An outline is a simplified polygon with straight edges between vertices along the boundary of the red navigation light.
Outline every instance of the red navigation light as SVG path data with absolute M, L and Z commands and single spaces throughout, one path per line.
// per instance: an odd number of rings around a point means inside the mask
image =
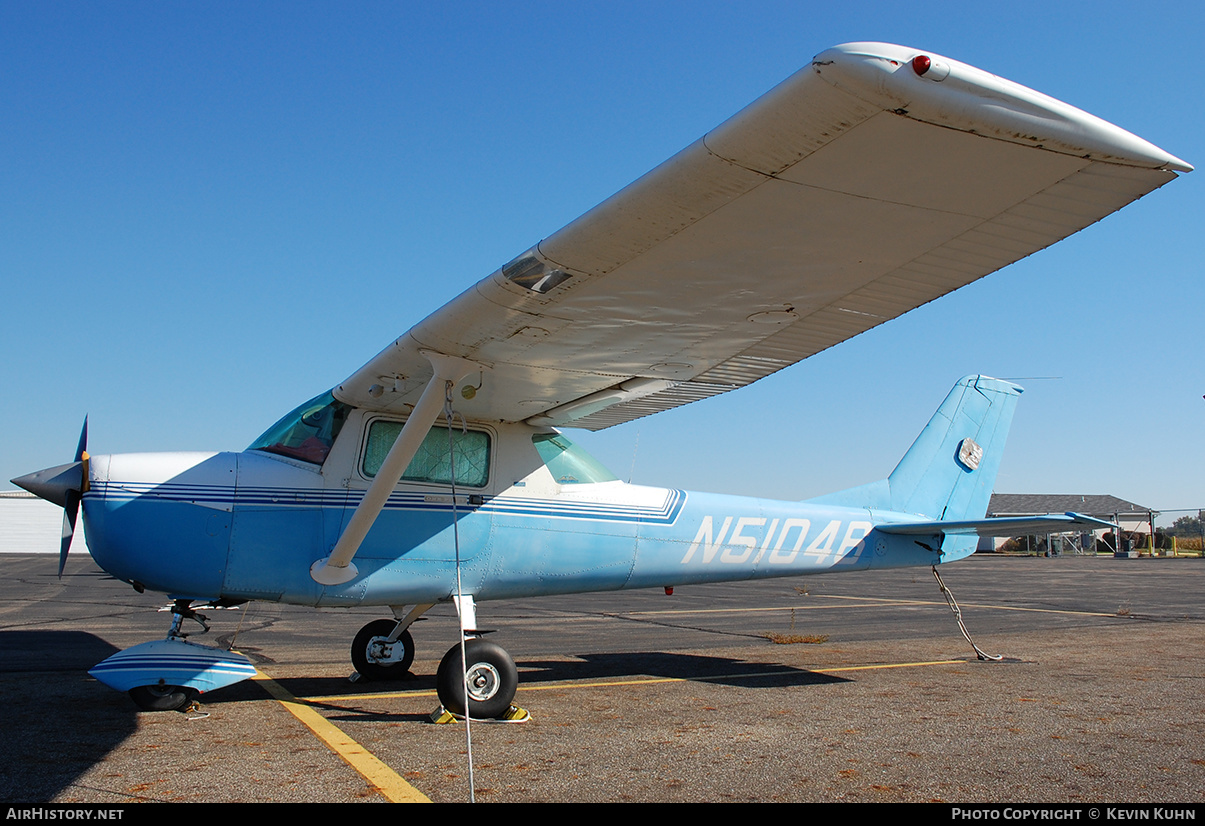
M 918 55 L 910 62 L 915 72 L 918 76 L 922 76 L 931 68 L 931 61 L 929 57 L 925 55 Z

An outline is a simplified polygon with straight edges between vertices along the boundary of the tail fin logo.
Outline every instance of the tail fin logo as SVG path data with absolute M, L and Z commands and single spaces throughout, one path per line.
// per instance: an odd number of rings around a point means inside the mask
M 983 456 L 983 448 L 970 437 L 964 439 L 960 442 L 958 454 L 958 459 L 961 464 L 969 470 L 973 471 L 977 469 Z

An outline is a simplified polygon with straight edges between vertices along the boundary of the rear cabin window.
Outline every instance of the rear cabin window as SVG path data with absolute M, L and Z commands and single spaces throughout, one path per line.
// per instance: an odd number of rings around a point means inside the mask
M 593 457 L 562 434 L 558 433 L 533 434 L 533 443 L 542 460 L 558 484 L 580 484 L 616 481 L 617 477 Z
M 474 430 L 464 431 L 454 428 L 451 432 L 454 449 L 456 485 L 468 487 L 485 487 L 489 477 L 490 437 L 488 433 Z M 432 427 L 402 477 L 403 481 L 452 484 L 452 464 L 449 449 L 449 429 L 442 427 Z M 372 478 L 376 475 L 401 431 L 404 423 L 392 421 L 378 420 L 371 424 L 362 469 L 365 476 Z

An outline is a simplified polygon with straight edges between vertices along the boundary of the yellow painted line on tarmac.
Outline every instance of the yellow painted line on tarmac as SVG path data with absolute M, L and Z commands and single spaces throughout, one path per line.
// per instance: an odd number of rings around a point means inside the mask
M 808 610 L 827 609 L 834 606 L 820 605 L 799 605 L 792 606 L 745 608 L 709 609 L 674 609 L 643 611 L 617 612 L 611 616 L 677 615 L 700 614 L 739 614 L 769 612 L 779 612 L 795 610 Z M 872 599 L 866 599 L 866 605 L 871 606 L 877 604 Z
M 959 606 L 995 610 L 1086 616 L 1108 617 L 1119 618 L 1117 613 L 1026 607 L 991 604 L 969 603 L 960 602 Z M 930 601 L 898 600 L 871 598 L 884 604 L 919 605 L 927 605 L 946 606 L 946 601 Z M 860 600 L 864 601 L 869 598 L 850 596 L 826 595 L 814 595 L 814 598 L 840 600 Z
M 266 674 L 259 672 L 254 678 L 297 719 L 307 727 L 334 752 L 360 774 L 374 789 L 391 802 L 430 803 L 430 799 L 414 788 L 383 762 L 304 702 L 295 697 Z
M 885 606 L 946 606 L 946 601 L 913 600 L 835 595 L 808 595 L 813 599 L 844 600 L 852 604 L 838 605 L 807 605 L 749 608 L 665 610 L 630 612 L 624 612 L 615 616 L 711 614 L 739 614 L 765 612 L 777 612 L 801 610 L 828 610 L 834 608 L 851 608 Z M 959 602 L 960 606 L 964 608 L 972 607 L 981 609 L 1086 616 L 1109 617 L 1117 618 L 1117 613 L 1098 612 L 971 603 Z
M 438 697 L 435 689 L 423 689 L 421 690 L 405 690 L 347 694 L 307 697 L 303 701 L 309 703 L 336 704 L 346 700 L 375 700 L 380 699 Z
M 648 677 L 623 680 L 607 680 L 588 682 L 560 682 L 520 685 L 517 691 L 524 692 L 616 687 L 694 682 L 715 682 L 727 680 L 841 672 L 965 664 L 967 660 L 944 660 L 934 661 L 876 664 L 853 666 L 791 670 L 778 669 L 754 672 L 736 672 L 727 674 L 692 677 Z M 307 702 L 328 704 L 375 699 L 409 699 L 436 696 L 435 690 L 418 690 L 420 691 L 337 695 L 306 698 Z
M 945 660 L 943 661 L 931 661 L 907 663 L 894 663 L 814 669 L 816 673 L 822 673 L 900 668 L 960 664 L 965 664 L 966 660 Z

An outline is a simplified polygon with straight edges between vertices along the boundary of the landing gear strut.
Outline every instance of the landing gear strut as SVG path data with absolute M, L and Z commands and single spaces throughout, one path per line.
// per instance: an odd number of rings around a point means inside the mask
M 466 684 L 468 717 L 476 719 L 500 718 L 509 711 L 518 686 L 517 668 L 508 653 L 499 646 L 481 639 L 482 632 L 478 629 L 474 596 L 465 594 L 452 597 L 460 617 L 461 633 L 464 638 L 464 656 L 462 660 L 460 644 L 453 646 L 442 659 L 436 674 L 437 692 L 444 709 L 458 716 L 466 716 Z
M 475 719 L 500 718 L 510 710 L 518 685 L 517 667 L 508 653 L 498 645 L 484 640 L 477 628 L 475 607 L 472 597 L 453 597 L 461 618 L 461 631 L 466 636 L 464 670 L 459 643 L 452 647 L 441 660 L 436 676 L 437 692 L 444 709 L 458 716 L 466 716 L 465 674 L 467 673 L 469 715 Z M 407 628 L 434 604 L 421 604 L 413 607 L 407 614 L 401 606 L 394 607 L 395 619 L 381 619 L 365 624 L 352 643 L 351 658 L 360 679 L 382 681 L 406 678 L 414 658 L 414 640 Z

